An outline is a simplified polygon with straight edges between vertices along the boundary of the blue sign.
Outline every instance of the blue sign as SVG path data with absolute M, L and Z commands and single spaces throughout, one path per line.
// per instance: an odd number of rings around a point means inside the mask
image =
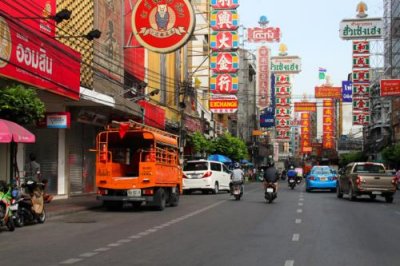
M 352 82 L 350 81 L 342 81 L 342 101 L 345 102 L 352 102 Z
M 275 126 L 275 119 L 274 114 L 261 114 L 260 117 L 260 127 L 270 128 Z

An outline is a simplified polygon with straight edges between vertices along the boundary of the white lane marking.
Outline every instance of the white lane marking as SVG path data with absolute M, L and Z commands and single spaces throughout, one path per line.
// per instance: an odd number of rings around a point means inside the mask
M 124 239 L 117 241 L 117 243 L 128 243 L 132 241 L 131 239 Z
M 304 198 L 299 198 L 299 201 L 304 201 Z
M 216 207 L 221 204 L 227 201 L 228 200 L 224 200 L 213 204 L 201 209 L 188 214 L 177 218 L 170 221 L 161 225 L 145 230 L 147 231 L 139 232 L 138 234 L 130 236 L 129 239 L 125 239 L 117 241 L 118 242 L 108 244 L 107 247 L 97 248 L 99 249 L 94 250 L 94 252 L 102 252 L 107 251 L 111 249 L 111 247 L 117 247 L 122 245 L 131 241 L 131 239 L 139 239 L 145 236 L 153 233 L 158 231 L 160 229 L 177 223 L 204 212 L 211 209 Z M 73 258 L 64 261 L 59 264 L 73 264 L 82 260 L 82 259 Z M 83 253 L 86 254 L 90 254 L 88 253 Z
M 300 202 L 299 201 L 298 206 L 303 206 L 303 204 L 304 203 Z
M 110 248 L 104 247 L 100 248 L 97 249 L 93 251 L 97 252 L 102 252 L 110 250 Z
M 293 234 L 292 241 L 299 241 L 300 237 L 300 234 Z
M 97 252 L 87 252 L 89 253 L 84 253 L 79 256 L 81 257 L 88 258 L 98 254 Z
M 294 266 L 294 260 L 286 260 L 284 266 Z
M 82 259 L 75 258 L 71 258 L 71 259 L 66 260 L 62 262 L 59 263 L 62 264 L 72 264 L 76 263 L 80 261 L 82 261 Z
M 302 213 L 304 211 L 301 209 L 297 209 L 297 213 Z
M 302 219 L 297 219 L 296 218 L 295 223 L 298 224 L 302 223 Z

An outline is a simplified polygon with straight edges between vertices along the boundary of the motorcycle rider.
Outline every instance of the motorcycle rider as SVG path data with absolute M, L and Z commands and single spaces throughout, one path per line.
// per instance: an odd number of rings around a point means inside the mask
M 237 182 L 241 184 L 241 190 L 243 193 L 243 187 L 244 173 L 242 169 L 241 170 L 240 165 L 237 161 L 234 165 L 234 169 L 232 171 L 231 176 L 230 189 L 231 195 L 233 192 L 233 183 L 237 183 Z
M 293 166 L 290 166 L 290 168 L 287 174 L 288 180 L 288 185 L 290 180 L 290 179 L 294 179 L 297 183 L 297 172 L 295 171 Z
M 278 189 L 278 185 L 277 181 L 278 181 L 277 171 L 274 165 L 274 162 L 272 161 L 271 160 L 268 164 L 268 165 L 264 172 L 264 189 L 266 189 L 268 184 L 271 183 L 273 183 L 275 187 L 275 188 L 276 193 Z

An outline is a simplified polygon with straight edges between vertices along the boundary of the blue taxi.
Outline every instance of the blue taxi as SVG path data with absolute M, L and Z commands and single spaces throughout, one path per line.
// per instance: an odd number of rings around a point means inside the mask
M 331 167 L 327 166 L 313 166 L 309 174 L 307 175 L 306 180 L 306 191 L 309 192 L 314 189 L 329 189 L 332 191 L 336 191 L 337 178 L 337 174 L 335 172 Z

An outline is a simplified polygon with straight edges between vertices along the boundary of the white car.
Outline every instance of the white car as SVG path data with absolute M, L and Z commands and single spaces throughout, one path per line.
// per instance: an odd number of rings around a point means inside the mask
M 194 161 L 189 161 L 184 165 L 183 172 L 184 176 L 183 181 L 183 189 L 184 193 L 189 193 L 196 190 L 200 190 L 204 193 L 211 191 L 213 194 L 217 194 L 221 190 L 225 190 L 229 192 L 230 190 L 229 186 L 231 174 L 230 170 L 222 163 L 217 161 L 199 160 L 192 160 Z

